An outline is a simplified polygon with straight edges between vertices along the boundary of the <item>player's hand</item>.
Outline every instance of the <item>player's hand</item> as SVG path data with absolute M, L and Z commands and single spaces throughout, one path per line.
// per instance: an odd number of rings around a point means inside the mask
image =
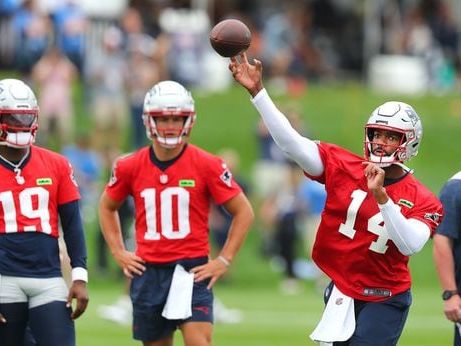
M 384 185 L 385 172 L 382 168 L 375 164 L 370 162 L 363 162 L 365 167 L 364 174 L 367 180 L 367 186 L 370 192 L 372 192 L 375 198 L 379 204 L 384 204 L 388 201 L 388 197 L 383 185 Z
M 122 269 L 125 276 L 132 279 L 134 275 L 142 275 L 146 269 L 144 265 L 144 260 L 136 255 L 135 253 L 124 250 L 120 252 L 113 255 L 116 261 Z
M 220 259 L 214 259 L 203 265 L 198 266 L 191 269 L 190 272 L 194 273 L 194 281 L 199 282 L 204 280 L 210 278 L 210 281 L 207 287 L 209 290 L 219 278 L 221 276 L 226 272 L 227 272 L 228 268 Z
M 453 322 L 461 322 L 461 297 L 458 295 L 453 295 L 452 297 L 444 302 L 444 312 L 447 319 Z
M 72 302 L 75 298 L 77 301 L 75 308 L 72 312 L 71 317 L 72 319 L 76 319 L 83 314 L 87 307 L 89 300 L 89 298 L 86 286 L 86 282 L 81 280 L 73 281 L 72 285 L 69 290 L 69 293 L 67 299 L 67 305 L 65 306 L 72 308 Z
M 4 316 L 0 313 L 0 325 L 2 323 L 6 323 L 7 322 Z
M 235 80 L 248 90 L 250 94 L 254 97 L 259 91 L 263 89 L 262 80 L 262 63 L 258 60 L 254 58 L 254 65 L 251 65 L 248 61 L 245 51 L 237 57 L 231 57 L 230 59 L 229 68 Z

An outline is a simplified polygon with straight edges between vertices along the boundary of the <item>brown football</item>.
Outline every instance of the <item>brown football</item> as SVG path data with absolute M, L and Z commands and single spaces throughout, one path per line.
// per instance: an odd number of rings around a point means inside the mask
M 212 29 L 210 33 L 210 42 L 214 50 L 220 55 L 224 57 L 232 57 L 237 55 L 244 51 L 246 51 L 250 45 L 251 41 L 251 33 L 248 27 L 242 22 L 236 19 L 226 19 L 216 24 Z

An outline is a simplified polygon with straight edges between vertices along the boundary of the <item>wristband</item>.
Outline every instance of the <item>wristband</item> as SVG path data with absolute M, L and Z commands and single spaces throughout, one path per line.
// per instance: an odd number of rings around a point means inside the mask
M 227 267 L 229 267 L 231 263 L 224 257 L 220 255 L 216 258 L 219 260 Z
M 76 281 L 79 280 L 83 281 L 88 282 L 88 273 L 86 269 L 81 267 L 76 267 L 72 269 L 71 277 L 72 275 L 72 281 Z

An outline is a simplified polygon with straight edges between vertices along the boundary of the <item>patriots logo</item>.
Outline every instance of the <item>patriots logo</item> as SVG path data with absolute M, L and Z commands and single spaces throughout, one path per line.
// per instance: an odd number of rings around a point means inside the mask
M 424 218 L 431 221 L 437 225 L 438 225 L 440 220 L 441 214 L 437 213 L 425 213 Z
M 70 178 L 73 184 L 77 187 L 78 187 L 78 184 L 76 179 L 75 178 L 74 171 L 72 166 L 69 162 L 70 172 Z
M 116 172 L 115 174 L 116 168 L 116 163 L 114 163 L 111 173 L 110 180 L 109 178 L 108 186 L 113 186 L 117 181 Z
M 221 175 L 220 178 L 227 186 L 231 187 L 232 181 L 232 174 L 229 170 L 225 170 Z
M 407 114 L 410 119 L 411 122 L 414 127 L 417 122 L 418 122 L 418 117 L 414 110 L 410 109 L 405 109 L 406 114 Z

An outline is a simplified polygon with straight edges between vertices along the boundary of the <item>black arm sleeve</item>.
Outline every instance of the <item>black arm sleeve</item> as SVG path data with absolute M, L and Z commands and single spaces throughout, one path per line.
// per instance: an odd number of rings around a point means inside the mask
M 78 200 L 58 206 L 58 211 L 63 231 L 64 240 L 70 259 L 71 267 L 73 268 L 78 267 L 87 268 L 87 252 L 86 247 L 83 227 L 79 204 Z

